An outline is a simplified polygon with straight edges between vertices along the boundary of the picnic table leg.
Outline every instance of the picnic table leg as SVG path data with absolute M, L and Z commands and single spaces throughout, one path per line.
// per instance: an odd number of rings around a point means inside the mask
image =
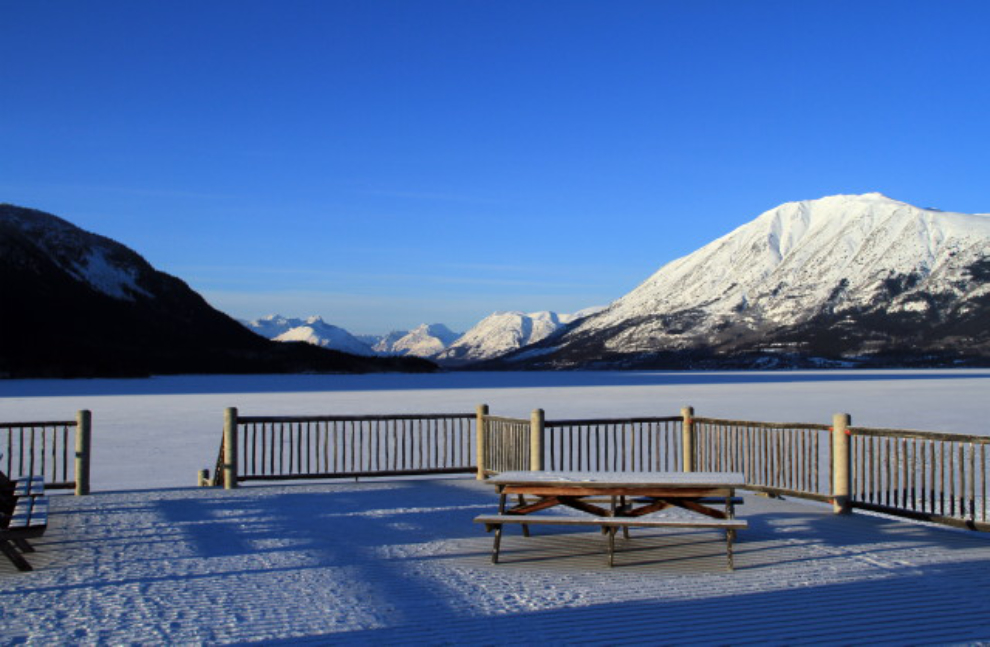
M 495 525 L 495 532 L 492 556 L 491 560 L 493 564 L 497 564 L 498 562 L 502 529 L 503 528 L 502 524 Z
M 735 529 L 728 529 L 726 532 L 727 549 L 728 571 L 734 571 L 733 548 L 733 542 L 735 535 Z
M 623 538 L 627 540 L 630 538 L 630 531 L 628 526 L 623 526 L 622 531 L 623 529 Z M 624 511 L 626 503 L 626 497 L 621 495 L 620 500 L 620 506 Z
M 610 568 L 614 566 L 614 554 L 615 536 L 617 529 L 616 527 L 606 528 L 608 535 L 608 564 Z
M 517 503 L 521 506 L 526 506 L 526 500 L 524 495 L 518 493 L 517 498 Z M 522 531 L 524 537 L 530 537 L 530 532 L 528 524 L 522 524 Z
M 7 539 L 0 538 L 0 552 L 3 552 L 10 561 L 21 571 L 31 571 L 34 569 L 27 561 L 14 547 Z
M 499 553 L 503 525 L 498 524 L 494 526 L 495 531 L 492 556 L 492 563 L 497 565 L 498 561 Z M 500 515 L 505 514 L 506 500 L 506 495 L 503 486 L 499 486 L 499 502 L 498 511 Z

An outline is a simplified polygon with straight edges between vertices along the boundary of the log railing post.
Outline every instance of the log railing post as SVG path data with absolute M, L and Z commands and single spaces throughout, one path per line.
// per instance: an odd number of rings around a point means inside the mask
M 832 436 L 833 483 L 832 488 L 833 510 L 835 514 L 847 514 L 851 512 L 850 432 L 851 418 L 849 414 L 839 413 L 833 415 Z
M 91 440 L 92 422 L 92 413 L 88 410 L 79 410 L 77 414 L 76 446 L 75 451 L 75 495 L 87 495 L 90 491 Z
M 682 463 L 684 472 L 691 472 L 695 471 L 695 436 L 694 413 L 693 407 L 688 406 L 681 409 L 682 421 Z
M 530 446 L 530 470 L 535 471 L 541 471 L 543 467 L 544 441 L 545 421 L 545 413 L 543 409 L 536 409 L 531 413 Z
M 224 428 L 223 432 L 224 452 L 223 462 L 224 484 L 224 489 L 234 489 L 238 487 L 237 442 L 237 426 L 238 410 L 235 408 L 226 408 L 224 414 Z
M 479 481 L 484 479 L 486 470 L 487 446 L 486 419 L 489 413 L 489 407 L 485 404 L 481 404 L 476 407 L 476 453 L 477 473 L 476 477 Z

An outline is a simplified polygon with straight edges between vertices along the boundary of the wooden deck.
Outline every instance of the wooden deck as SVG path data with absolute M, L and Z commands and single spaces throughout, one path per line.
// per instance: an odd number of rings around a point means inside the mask
M 529 539 L 507 529 L 498 566 L 490 563 L 491 538 L 472 518 L 496 510 L 494 487 L 466 479 L 253 486 L 233 491 L 199 488 L 53 497 L 51 525 L 32 556 L 34 573 L 18 573 L 10 564 L 0 563 L 0 591 L 6 611 L 0 622 L 0 642 L 101 642 L 383 644 L 776 644 L 971 644 L 990 640 L 990 536 L 864 515 L 834 516 L 826 506 L 747 495 L 738 515 L 750 523 L 735 545 L 736 572 L 725 572 L 724 538 L 717 530 L 635 529 L 631 541 L 617 540 L 617 567 L 610 570 L 602 558 L 603 536 L 587 529 L 540 526 Z M 111 609 L 112 621 L 87 622 Z

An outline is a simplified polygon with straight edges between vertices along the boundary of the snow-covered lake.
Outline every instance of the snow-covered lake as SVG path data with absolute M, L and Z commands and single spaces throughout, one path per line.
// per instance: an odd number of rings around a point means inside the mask
M 213 466 L 219 445 L 224 407 L 237 407 L 243 415 L 431 413 L 473 412 L 477 404 L 488 404 L 493 414 L 527 417 L 532 409 L 543 408 L 548 419 L 642 415 L 678 415 L 682 406 L 694 405 L 697 415 L 757 420 L 829 423 L 834 412 L 851 413 L 854 424 L 990 435 L 990 370 L 936 370 L 928 371 L 670 372 L 456 373 L 425 375 L 332 375 L 182 376 L 127 380 L 0 380 L 0 421 L 72 419 L 79 408 L 92 410 L 94 423 L 92 486 L 97 491 L 195 485 L 197 470 Z
M 490 565 L 491 538 L 471 518 L 495 506 L 493 488 L 472 478 L 276 484 L 234 490 L 193 487 L 197 470 L 210 465 L 219 445 L 223 407 L 236 406 L 247 415 L 431 412 L 465 412 L 484 402 L 497 414 L 523 416 L 540 406 L 553 418 L 676 414 L 688 404 L 705 416 L 827 423 L 834 412 L 849 412 L 857 424 L 988 434 L 990 370 L 903 372 L 667 373 L 453 373 L 433 375 L 164 377 L 146 380 L 0 381 L 0 421 L 70 419 L 78 408 L 89 408 L 94 415 L 94 497 L 53 497 L 51 526 L 29 557 L 37 570 L 22 574 L 0 563 L 0 595 L 9 601 L 0 612 L 0 644 L 501 644 L 606 644 L 859 643 L 983 644 L 990 635 L 987 619 L 988 536 L 859 514 L 837 517 L 826 506 L 748 496 L 742 512 L 750 525 L 737 541 L 735 573 L 725 572 L 723 538 L 710 532 L 640 532 L 621 545 L 619 568 L 606 567 L 599 533 L 542 530 L 529 540 L 511 532 L 503 544 L 503 564 Z

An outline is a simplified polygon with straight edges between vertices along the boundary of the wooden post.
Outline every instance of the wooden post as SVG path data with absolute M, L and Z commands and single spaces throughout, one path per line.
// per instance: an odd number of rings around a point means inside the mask
M 477 473 L 476 478 L 482 481 L 485 477 L 487 449 L 485 427 L 485 418 L 489 413 L 489 407 L 485 404 L 481 404 L 476 407 L 476 453 Z
M 238 485 L 237 478 L 238 474 L 237 455 L 237 424 L 238 412 L 236 408 L 226 408 L 224 415 L 224 428 L 223 432 L 224 452 L 223 462 L 224 478 L 224 485 L 225 489 L 235 489 Z
M 535 409 L 531 415 L 530 450 L 530 471 L 541 471 L 543 467 L 544 441 L 545 417 L 545 412 L 541 409 Z
M 694 411 L 693 407 L 688 406 L 681 409 L 682 421 L 682 459 L 684 472 L 693 472 L 695 469 L 695 455 L 694 416 Z
M 850 442 L 849 428 L 851 424 L 851 418 L 849 414 L 839 413 L 833 415 L 832 438 L 833 482 L 832 491 L 834 514 L 847 514 L 851 512 L 851 506 L 850 495 L 851 491 Z
M 88 410 L 79 410 L 77 414 L 76 446 L 75 455 L 75 480 L 76 484 L 75 495 L 87 495 L 90 491 L 91 438 L 92 422 L 92 413 Z

